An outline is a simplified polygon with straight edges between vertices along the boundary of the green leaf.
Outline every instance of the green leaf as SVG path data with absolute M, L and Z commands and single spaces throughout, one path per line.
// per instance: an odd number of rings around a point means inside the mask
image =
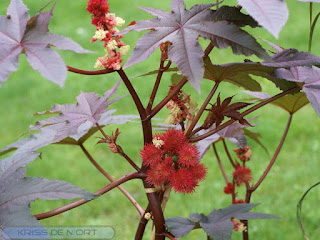
M 249 75 L 254 75 L 261 76 L 265 77 L 268 73 L 271 73 L 275 70 L 272 68 L 263 66 L 259 64 L 234 63 L 230 64 L 220 65 L 215 65 L 211 63 L 210 59 L 205 59 L 205 71 L 204 78 L 218 82 L 225 81 L 236 85 L 242 87 L 251 91 L 261 91 L 261 85 Z
M 285 91 L 293 88 L 297 85 L 294 82 L 288 81 L 284 79 L 277 78 L 274 76 L 272 75 L 270 75 L 266 78 L 275 84 L 280 90 Z
M 298 92 L 298 93 L 286 95 L 282 97 L 271 102 L 271 104 L 279 107 L 291 114 L 293 114 L 308 104 L 309 102 L 308 98 L 307 98 L 305 93 L 301 92 Z M 271 97 L 270 96 L 270 95 L 266 93 L 258 92 L 242 91 L 245 93 L 250 95 L 254 97 L 255 100 L 261 101 Z
M 272 104 L 278 106 L 291 114 L 295 113 L 296 112 L 305 106 L 310 103 L 305 93 L 301 92 L 300 92 L 293 95 L 286 95 L 272 102 Z
M 269 155 L 268 149 L 265 146 L 260 140 L 261 137 L 262 139 L 262 135 L 258 132 L 251 131 L 246 128 L 243 128 L 243 129 L 245 136 L 249 137 L 250 138 L 260 145 L 266 152 Z
M 184 76 L 180 74 L 176 73 L 175 73 L 171 75 L 171 81 L 172 85 L 176 85 L 181 81 Z

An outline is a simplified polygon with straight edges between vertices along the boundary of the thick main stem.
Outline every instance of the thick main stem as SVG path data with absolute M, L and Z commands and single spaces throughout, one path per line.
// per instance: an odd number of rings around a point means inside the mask
M 147 115 L 146 110 L 143 106 L 139 97 L 131 83 L 125 72 L 121 69 L 117 71 L 121 78 L 125 84 L 134 102 L 139 113 L 142 124 L 143 134 L 144 140 L 144 144 L 152 143 L 152 132 L 151 119 L 147 119 Z M 163 214 L 158 197 L 158 195 L 155 191 L 151 193 L 147 193 L 147 197 L 154 217 L 154 221 L 156 228 L 156 240 L 164 240 L 162 234 L 165 230 L 165 222 Z M 152 188 L 153 186 L 149 184 L 144 180 L 143 181 L 144 188 Z M 143 166 L 140 171 L 142 174 L 146 174 L 147 168 Z M 140 227 L 140 223 L 138 229 L 144 229 Z M 142 234 L 138 233 L 135 235 L 144 235 Z
M 183 77 L 182 79 L 168 95 L 152 110 L 147 112 L 143 107 L 139 98 L 132 86 L 130 81 L 122 70 L 117 71 L 125 83 L 131 95 L 135 102 L 137 108 L 139 112 L 142 123 L 143 132 L 144 140 L 144 144 L 152 143 L 152 128 L 151 121 L 152 117 L 156 115 L 165 105 L 184 85 L 187 81 L 187 77 Z M 158 194 L 155 192 L 151 193 L 147 193 L 147 195 L 153 216 L 154 216 L 154 224 L 156 228 L 155 240 L 164 240 L 165 222 L 159 199 Z M 145 224 L 143 222 L 139 224 L 138 229 L 136 235 L 136 240 L 141 240 L 137 236 L 142 238 L 143 234 L 144 228 L 141 224 Z M 204 53 L 204 58 L 206 58 L 214 47 L 214 45 L 210 42 Z M 145 181 L 143 181 L 144 187 L 147 188 L 153 188 L 154 186 L 150 185 Z M 141 167 L 141 172 L 146 173 L 148 168 L 144 166 Z M 154 87 L 154 94 L 156 93 L 156 89 Z
M 41 220 L 47 218 L 52 217 L 80 206 L 88 202 L 93 201 L 91 200 L 79 199 L 81 200 L 78 200 L 63 206 L 47 212 L 39 214 L 34 215 L 34 216 L 37 220 Z M 141 179 L 145 177 L 144 173 L 134 172 L 133 173 L 127 174 L 113 182 L 97 191 L 92 194 L 97 195 L 102 195 L 115 188 L 121 184 L 130 180 L 135 179 Z
M 83 145 L 84 144 L 80 144 L 79 146 L 92 164 L 108 179 L 111 183 L 115 181 L 111 176 L 94 160 L 92 156 Z M 128 199 L 134 206 L 138 211 L 141 217 L 143 215 L 144 211 L 142 208 L 134 198 L 121 186 L 117 186 L 117 187 Z
M 151 208 L 152 214 L 154 217 L 154 224 L 156 228 L 156 235 L 155 240 L 164 240 L 164 236 L 162 235 L 165 231 L 165 221 L 157 192 L 153 192 L 151 193 L 147 193 L 147 197 Z M 144 144 L 147 144 L 152 142 L 152 129 L 151 120 L 147 120 L 142 122 L 144 138 Z M 153 188 L 155 187 L 145 181 L 143 181 L 144 188 L 147 189 Z M 145 173 L 147 171 L 147 167 L 143 166 L 141 168 L 141 172 Z M 137 232 L 135 236 L 143 236 L 143 232 L 142 234 Z M 143 230 L 145 230 L 144 229 L 140 227 L 140 223 L 137 230 Z M 137 239 L 135 240 L 141 240 L 139 239 L 135 238 Z
M 122 69 L 121 69 L 117 71 L 121 78 L 125 84 L 135 104 L 141 118 L 142 119 L 144 119 L 146 116 L 146 112 L 137 93 L 136 92 L 129 79 L 125 73 Z

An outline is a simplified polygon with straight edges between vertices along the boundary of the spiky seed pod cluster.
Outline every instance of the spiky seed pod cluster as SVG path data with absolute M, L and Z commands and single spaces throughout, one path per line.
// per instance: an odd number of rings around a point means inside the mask
M 149 167 L 146 180 L 147 182 L 156 186 L 169 185 L 177 192 L 186 193 L 192 193 L 200 181 L 204 180 L 206 173 L 206 169 L 204 165 L 199 162 L 199 153 L 196 147 L 188 142 L 185 136 L 181 130 L 172 129 L 162 134 L 154 135 L 153 142 L 144 146 L 140 153 L 144 165 Z

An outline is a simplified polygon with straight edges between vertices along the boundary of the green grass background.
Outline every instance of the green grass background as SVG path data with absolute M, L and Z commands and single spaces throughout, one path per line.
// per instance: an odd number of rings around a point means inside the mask
M 320 123 L 318 117 L 309 104 L 294 116 L 291 130 L 283 149 L 274 167 L 265 181 L 253 195 L 252 202 L 263 203 L 254 210 L 279 216 L 282 220 L 254 220 L 250 222 L 250 239 L 258 240 L 303 239 L 296 218 L 296 205 L 302 195 L 308 187 L 320 180 L 319 171 L 319 143 Z M 43 78 L 38 72 L 33 71 L 26 61 L 25 56 L 21 56 L 19 70 L 11 75 L 0 89 L 0 148 L 15 141 L 37 120 L 30 116 L 35 112 L 48 109 L 54 104 L 75 103 L 75 98 L 81 90 L 86 92 L 95 91 L 101 94 L 114 85 L 119 78 L 115 73 L 103 76 L 83 76 L 69 73 L 63 89 Z M 115 225 L 117 230 L 117 239 L 133 239 L 139 218 L 137 213 L 120 191 L 114 190 L 92 202 L 58 216 L 42 221 L 43 225 Z M 42 159 L 38 159 L 29 166 L 28 175 L 68 181 L 90 191 L 95 191 L 109 182 L 92 166 L 78 147 L 53 145 L 42 149 Z M 83 47 L 96 52 L 90 55 L 80 55 L 66 51 L 59 51 L 68 65 L 84 69 L 92 69 L 96 58 L 103 55 L 102 43 L 89 44 L 95 29 L 90 23 L 90 15 L 85 11 L 86 1 L 59 0 L 49 27 L 52 32 L 65 35 L 80 43 Z M 207 214 L 214 208 L 222 208 L 230 205 L 230 197 L 223 194 L 224 181 L 214 157 L 210 151 L 203 160 L 208 168 L 207 179 L 201 183 L 195 194 L 185 195 L 173 193 L 167 206 L 165 217 L 179 216 L 186 217 L 191 213 L 200 212 Z M 248 29 L 257 37 L 266 39 L 287 48 L 291 47 L 306 51 L 309 31 L 309 15 L 308 4 L 292 0 L 287 1 L 290 11 L 290 18 L 277 40 L 263 29 Z M 272 155 L 282 135 L 288 116 L 283 110 L 272 106 L 267 106 L 250 116 L 260 116 L 256 130 L 263 134 L 263 141 Z M 128 22 L 151 18 L 148 14 L 135 7 L 139 6 L 151 7 L 169 10 L 170 0 L 155 1 L 141 0 L 110 0 L 110 9 Z M 132 171 L 130 165 L 117 155 L 111 153 L 105 145 L 95 145 L 97 139 L 93 138 L 84 144 L 99 163 L 115 178 Z M 319 239 L 320 227 L 319 189 L 315 189 L 307 197 L 303 206 L 303 217 L 310 239 Z M 126 153 L 140 165 L 139 151 L 142 147 L 141 128 L 139 124 L 130 123 L 125 126 L 119 126 L 121 133 L 119 141 Z M 266 154 L 261 147 L 249 140 L 254 156 L 248 165 L 252 168 L 255 181 L 262 174 L 271 157 Z M 128 77 L 133 77 L 158 68 L 159 51 L 147 61 L 136 65 L 127 70 Z M 133 85 L 146 104 L 154 80 L 154 76 L 132 79 Z M 123 185 L 137 200 L 144 208 L 148 202 L 140 181 L 132 181 Z M 244 56 L 233 56 L 230 49 L 220 50 L 215 49 L 210 56 L 214 63 L 223 63 L 243 60 Z M 31 204 L 33 213 L 40 213 L 61 206 L 69 201 L 37 201 Z M 138 114 L 129 96 L 111 106 L 118 109 L 117 114 Z M 192 99 L 202 101 L 214 83 L 206 80 L 202 84 L 201 94 L 196 93 L 189 85 L 184 89 L 192 95 Z M 239 88 L 229 84 L 223 84 L 219 90 L 224 97 L 236 94 L 237 99 L 243 98 Z M 157 102 L 167 93 L 171 75 L 166 74 L 155 102 Z M 34 15 L 46 2 L 38 0 L 24 0 Z M 125 42 L 133 47 L 141 33 L 131 33 L 124 37 Z M 319 26 L 314 36 L 313 53 L 320 55 Z M 183 239 L 207 239 L 201 231 L 197 230 Z M 264 79 L 259 79 L 264 86 L 264 90 L 274 93 L 278 90 Z M 10 0 L 1 0 L 0 5 L 0 15 L 4 15 Z M 196 3 L 210 3 L 210 0 L 186 0 L 188 7 Z M 224 154 L 220 154 L 230 176 L 232 171 Z M 118 92 L 119 96 L 128 93 L 122 83 Z M 158 117 L 166 118 L 168 110 L 162 110 Z M 105 127 L 107 133 L 114 131 L 117 126 Z M 225 0 L 224 4 L 235 4 L 235 0 Z M 232 239 L 240 239 L 240 234 L 235 233 Z M 149 226 L 144 239 L 148 239 L 150 230 Z M 314 4 L 316 10 L 320 12 L 320 4 Z M 209 42 L 201 40 L 203 46 Z M 221 144 L 217 145 L 222 151 Z

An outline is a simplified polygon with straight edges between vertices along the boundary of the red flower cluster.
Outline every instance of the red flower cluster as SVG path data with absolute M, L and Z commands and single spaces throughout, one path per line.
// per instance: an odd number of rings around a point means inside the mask
M 169 184 L 176 192 L 189 193 L 193 192 L 196 186 L 198 186 L 198 182 L 204 180 L 206 173 L 206 169 L 204 165 L 199 163 L 199 153 L 195 146 L 190 144 L 181 130 L 169 130 L 165 133 L 155 135 L 152 143 L 145 145 L 144 149 L 141 150 L 140 155 L 143 160 L 143 165 L 151 167 L 147 172 L 147 176 L 146 181 L 151 184 L 157 186 Z
M 244 148 L 236 149 L 232 150 L 237 154 L 237 156 L 241 161 L 245 162 L 249 161 L 252 155 L 251 149 L 250 151 L 251 146 L 247 146 Z
M 103 26 L 105 23 L 105 16 L 109 11 L 109 5 L 107 0 L 89 0 L 88 3 L 87 8 L 86 8 L 88 12 L 92 14 L 92 24 L 97 26 L 98 27 L 103 27 Z
M 97 26 L 96 32 L 94 37 L 92 38 L 91 42 L 94 42 L 98 40 L 104 42 L 105 52 L 106 50 L 106 55 L 97 59 L 95 66 L 96 69 L 102 67 L 115 70 L 119 70 L 122 65 L 122 61 L 121 57 L 125 55 L 130 50 L 130 46 L 121 41 L 122 35 L 114 35 L 120 31 L 115 27 L 122 26 L 125 22 L 122 18 L 114 16 L 116 14 L 109 13 L 109 9 L 108 0 L 89 0 L 88 2 L 87 11 L 92 14 L 92 24 Z
M 252 176 L 251 171 L 250 169 L 244 166 L 240 166 L 236 168 L 233 174 L 233 177 L 237 185 L 238 186 L 239 186 L 244 183 L 246 184 L 250 182 L 252 180 Z
M 187 119 L 191 119 L 195 116 L 197 104 L 191 101 L 190 99 L 190 95 L 188 95 L 181 90 L 176 94 L 172 97 L 172 98 L 166 105 L 167 108 L 170 109 L 170 114 L 166 121 L 167 124 L 178 124 L 186 120 Z M 175 86 L 176 85 L 172 85 L 169 92 L 171 92 Z

